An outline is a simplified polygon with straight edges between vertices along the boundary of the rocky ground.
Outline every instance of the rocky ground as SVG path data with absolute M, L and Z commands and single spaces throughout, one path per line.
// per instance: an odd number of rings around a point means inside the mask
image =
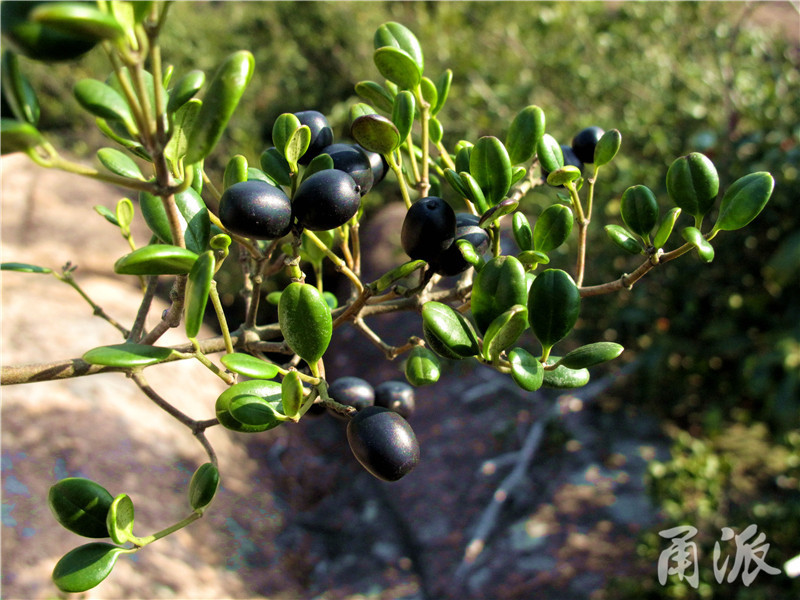
M 575 394 L 525 394 L 488 369 L 451 363 L 439 385 L 418 390 L 418 411 L 409 419 L 422 444 L 422 464 L 403 480 L 389 485 L 372 478 L 352 458 L 344 436 L 344 422 L 326 415 L 250 437 L 213 427 L 209 435 L 218 453 L 223 477 L 221 491 L 204 519 L 120 561 L 111 576 L 85 598 L 430 599 L 602 599 L 610 577 L 624 574 L 656 579 L 656 565 L 644 573 L 632 573 L 637 531 L 659 521 L 642 487 L 646 462 L 667 452 L 656 422 L 623 406 L 625 373 L 616 373 Z M 79 475 L 94 478 L 113 493 L 128 492 L 136 506 L 136 533 L 144 536 L 189 514 L 184 492 L 193 468 L 205 460 L 202 448 L 183 427 L 156 408 L 124 376 L 108 374 L 2 388 L 2 594 L 4 598 L 53 598 L 57 593 L 48 576 L 59 556 L 83 541 L 55 524 L 45 503 L 49 486 L 64 476 Z M 2 259 L 58 268 L 68 260 L 79 266 L 75 277 L 94 300 L 118 320 L 130 323 L 137 309 L 139 293 L 135 284 L 110 272 L 113 260 L 127 250 L 125 241 L 91 209 L 98 203 L 113 209 L 119 191 L 71 176 L 43 171 L 18 155 L 2 158 Z M 2 361 L 4 365 L 77 357 L 90 347 L 120 341 L 118 332 L 96 316 L 78 294 L 51 276 L 2 272 Z M 222 384 L 200 366 L 173 363 L 146 370 L 152 386 L 195 418 L 209 418 Z M 351 328 L 338 329 L 326 362 L 329 376 L 358 375 L 374 383 L 402 376 L 399 363 L 375 359 L 374 348 Z M 380 214 L 368 235 L 388 257 L 398 233 L 397 213 Z M 419 325 L 411 316 L 403 315 L 375 320 L 375 328 L 394 344 Z M 181 341 L 177 332 L 164 343 Z

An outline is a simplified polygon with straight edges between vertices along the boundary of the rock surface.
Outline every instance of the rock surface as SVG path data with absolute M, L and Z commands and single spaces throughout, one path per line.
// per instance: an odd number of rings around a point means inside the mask
M 434 599 L 601 598 L 610 576 L 628 574 L 635 555 L 635 533 L 658 518 L 642 489 L 646 461 L 667 453 L 657 427 L 644 416 L 622 411 L 610 413 L 581 395 L 525 394 L 491 370 L 453 362 L 438 385 L 418 390 L 417 412 L 409 419 L 422 445 L 422 462 L 414 472 L 392 485 L 374 479 L 356 464 L 345 441 L 344 422 L 326 415 L 250 437 L 213 428 L 208 432 L 220 460 L 223 486 L 204 519 L 120 561 L 108 580 L 86 594 L 86 598 L 317 598 Z M 61 477 L 79 475 L 97 480 L 113 494 L 128 492 L 136 506 L 136 534 L 145 536 L 189 514 L 185 491 L 192 471 L 206 456 L 188 430 L 158 409 L 120 374 L 104 374 L 77 379 L 2 387 L 2 474 L 3 492 L 2 581 L 4 598 L 53 598 L 57 593 L 48 576 L 59 556 L 84 541 L 55 524 L 46 505 L 47 489 Z M 127 251 L 126 242 L 91 209 L 97 203 L 113 208 L 120 191 L 72 176 L 44 171 L 17 155 L 2 158 L 2 260 L 34 263 L 57 269 L 68 260 L 79 266 L 75 277 L 90 296 L 116 319 L 129 325 L 136 312 L 140 295 L 136 280 L 112 274 L 113 259 Z M 77 357 L 92 346 L 120 342 L 120 334 L 93 312 L 74 291 L 51 276 L 2 272 L 2 361 L 4 365 Z M 152 387 L 194 418 L 209 418 L 223 384 L 202 367 L 185 361 L 146 370 Z M 374 347 L 351 327 L 337 330 L 326 361 L 329 378 L 354 374 L 373 382 L 402 377 L 400 361 L 376 360 Z M 531 428 L 556 404 L 560 416 L 548 425 L 531 463 L 508 490 L 498 488 L 517 463 Z M 381 234 L 365 228 L 364 239 L 384 257 L 392 257 L 399 240 L 399 218 L 390 209 L 376 218 Z M 393 315 L 370 323 L 390 343 L 401 343 L 421 326 L 412 315 Z M 492 503 L 503 499 L 481 544 L 472 539 Z M 164 343 L 181 343 L 180 331 L 173 331 Z M 139 223 L 135 238 L 143 244 L 148 235 Z M 654 567 L 641 577 L 656 578 Z

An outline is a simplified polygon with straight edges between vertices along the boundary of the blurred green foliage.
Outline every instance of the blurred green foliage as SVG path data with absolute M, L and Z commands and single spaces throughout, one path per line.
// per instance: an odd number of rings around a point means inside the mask
M 625 401 L 644 405 L 677 425 L 673 462 L 653 466 L 653 493 L 675 524 L 687 520 L 712 537 L 720 526 L 742 527 L 757 521 L 780 557 L 797 550 L 798 495 L 796 430 L 800 422 L 800 214 L 797 208 L 800 170 L 800 40 L 779 21 L 798 17 L 789 3 L 691 2 L 175 2 L 161 54 L 175 66 L 175 79 L 193 67 L 210 73 L 226 54 L 245 47 L 255 54 L 256 72 L 228 133 L 210 162 L 219 169 L 237 152 L 254 162 L 268 145 L 272 121 L 281 113 L 314 108 L 328 115 L 338 139 L 346 135 L 348 107 L 357 100 L 352 88 L 359 80 L 379 78 L 372 62 L 372 34 L 380 23 L 396 19 L 416 33 L 425 51 L 426 71 L 433 79 L 447 67 L 454 71 L 453 89 L 441 115 L 447 147 L 487 134 L 501 137 L 518 110 L 532 103 L 545 109 L 548 132 L 565 145 L 583 127 L 594 125 L 623 132 L 622 150 L 611 166 L 603 170 L 598 184 L 588 284 L 603 283 L 635 269 L 638 259 L 622 255 L 601 230 L 606 223 L 620 223 L 619 198 L 627 186 L 644 183 L 657 194 L 662 213 L 670 208 L 664 180 L 671 160 L 695 150 L 709 155 L 720 173 L 721 193 L 737 178 L 755 170 L 770 170 L 777 183 L 769 206 L 745 232 L 722 233 L 715 239 L 716 259 L 706 266 L 693 254 L 659 268 L 629 292 L 585 302 L 577 336 L 589 341 L 605 339 L 622 343 L 640 367 L 624 389 Z M 59 136 L 73 152 L 86 154 L 104 144 L 88 119 L 80 114 L 70 91 L 77 80 L 106 69 L 104 55 L 97 50 L 75 64 L 45 66 L 23 61 L 43 101 L 41 128 Z M 522 201 L 531 219 L 555 200 L 555 190 L 539 186 Z M 753 15 L 766 6 L 781 11 L 770 27 L 757 26 Z M 660 540 L 652 532 L 643 538 L 644 557 L 652 561 Z M 385 201 L 393 188 L 383 186 L 371 194 L 370 207 Z M 680 597 L 680 589 L 651 589 L 647 597 Z M 778 486 L 778 478 L 794 478 L 794 489 Z M 766 594 L 728 596 L 747 599 L 767 597 L 773 590 Z M 675 230 L 692 223 L 684 215 Z M 714 506 L 694 505 L 704 499 Z

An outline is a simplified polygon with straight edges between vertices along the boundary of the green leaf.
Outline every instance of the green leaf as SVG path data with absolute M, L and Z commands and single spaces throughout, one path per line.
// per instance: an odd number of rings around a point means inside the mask
M 649 243 L 651 231 L 658 221 L 659 211 L 657 201 L 652 191 L 644 185 L 635 185 L 626 189 L 622 195 L 620 209 L 623 221 L 629 230 L 643 237 L 645 241 Z
M 472 326 L 464 316 L 447 305 L 439 302 L 429 301 L 424 304 L 422 309 L 423 327 L 425 338 L 430 348 L 443 357 L 458 360 L 474 356 L 479 353 L 478 341 Z
M 12 119 L 0 118 L 0 136 L 2 151 L 2 155 L 18 152 L 24 152 L 31 150 L 44 143 L 45 141 L 41 134 L 34 126 L 29 123 Z
M 61 590 L 68 593 L 78 593 L 86 591 L 98 585 L 110 574 L 120 554 L 125 553 L 125 549 L 108 543 L 100 542 L 94 542 L 77 547 L 66 554 L 56 564 L 52 574 L 52 578 L 56 586 Z
M 452 169 L 446 168 L 444 171 L 444 176 L 449 185 L 463 198 L 469 198 L 470 194 L 464 182 L 462 182 L 460 175 Z
M 351 126 L 351 134 L 358 144 L 368 150 L 384 155 L 389 154 L 400 146 L 403 140 L 397 128 L 390 119 L 376 114 L 363 115 L 355 119 Z
M 467 171 L 463 171 L 458 174 L 460 183 L 461 182 L 466 190 L 466 198 L 470 200 L 476 208 L 479 215 L 484 215 L 489 209 L 489 204 L 486 199 L 483 191 L 475 178 Z
M 273 125 L 272 132 L 272 142 L 281 155 L 286 159 L 286 148 L 292 136 L 302 125 L 298 117 L 292 113 L 283 113 L 277 117 Z
M 598 141 L 595 147 L 594 156 L 594 163 L 597 168 L 612 161 L 620 149 L 621 143 L 621 133 L 616 128 L 605 132 Z
M 77 36 L 90 41 L 112 40 L 125 34 L 124 27 L 110 14 L 100 11 L 97 7 L 85 2 L 46 2 L 32 11 L 29 16 L 30 20 L 41 24 L 63 33 Z
M 512 228 L 513 236 L 517 245 L 521 251 L 529 251 L 533 249 L 533 232 L 527 218 L 523 213 L 518 211 L 513 214 L 512 221 Z
M 76 98 L 83 108 L 92 114 L 101 118 L 112 121 L 118 121 L 124 124 L 127 129 L 132 135 L 138 131 L 131 111 L 124 97 L 117 92 L 114 88 L 98 80 L 88 78 L 80 81 L 76 84 L 73 91 Z
M 106 517 L 113 501 L 113 496 L 101 485 L 89 479 L 77 477 L 71 477 L 60 480 L 51 487 L 48 493 L 48 505 L 54 517 L 63 527 L 81 536 L 92 538 L 104 538 L 110 536 L 106 523 Z
M 515 212 L 519 205 L 519 201 L 512 198 L 506 198 L 494 206 L 486 210 L 481 217 L 479 221 L 479 226 L 482 228 L 487 228 L 502 217 Z
M 653 244 L 656 249 L 664 247 L 668 240 L 672 232 L 677 219 L 681 213 L 681 209 L 678 207 L 674 207 L 668 211 L 662 220 L 656 232 Z
M 549 257 L 545 253 L 538 251 L 525 251 L 520 253 L 517 257 L 523 264 L 529 265 L 548 264 L 550 261 Z
M 184 160 L 188 164 L 194 163 L 208 156 L 214 148 L 224 132 L 230 119 L 250 81 L 254 70 L 254 57 L 249 51 L 238 51 L 227 57 L 216 71 L 203 98 L 203 103 L 198 115 L 196 126 L 192 128 L 188 143 L 190 147 Z
M 248 163 L 246 158 L 242 155 L 235 155 L 228 161 L 223 176 L 223 188 L 226 189 L 237 183 L 247 181 L 248 177 Z
M 674 160 L 667 172 L 666 183 L 669 196 L 676 205 L 688 214 L 693 215 L 698 223 L 711 208 L 717 196 L 719 188 L 719 181 L 717 172 L 713 162 L 701 153 L 695 152 Z
M 382 292 L 389 288 L 395 282 L 406 277 L 426 264 L 424 260 L 411 260 L 391 270 L 380 277 L 380 278 L 370 285 L 376 293 Z
M 395 48 L 401 50 L 405 53 L 412 59 L 420 74 L 421 74 L 424 68 L 424 55 L 420 44 L 417 38 L 408 28 L 401 24 L 396 22 L 388 22 L 379 26 L 374 35 L 373 42 L 375 50 L 385 47 Z
M 288 346 L 313 368 L 326 350 L 330 341 L 332 333 L 332 321 L 330 309 L 319 291 L 313 285 L 296 282 L 292 282 L 282 292 L 278 308 L 278 317 L 281 331 Z
M 473 285 L 471 308 L 478 330 L 484 333 L 495 318 L 519 304 L 526 305 L 528 296 L 528 290 L 524 267 L 520 261 L 514 257 L 501 255 L 492 259 L 485 264 L 476 275 Z
M 123 235 L 130 235 L 130 227 L 133 221 L 134 215 L 134 208 L 131 200 L 127 198 L 122 198 L 117 203 L 115 209 L 115 219 Z
M 40 116 L 40 106 L 35 91 L 28 80 L 20 69 L 17 55 L 7 49 L 2 55 L 2 65 L 0 65 L 0 82 L 3 96 L 16 119 L 36 126 Z
M 437 79 L 435 83 L 437 91 L 437 100 L 436 105 L 431 107 L 431 116 L 435 116 L 443 107 L 448 97 L 452 82 L 453 77 L 453 73 L 451 69 L 446 69 Z
M 302 236 L 301 249 L 301 257 L 311 263 L 321 264 L 326 257 L 326 253 L 315 243 L 310 241 L 306 231 L 304 231 Z M 314 232 L 316 236 L 328 249 L 332 248 L 334 243 L 336 230 L 331 230 Z
M 196 93 L 201 89 L 205 82 L 205 75 L 203 71 L 199 70 L 191 70 L 181 77 L 175 85 L 170 91 L 169 100 L 167 104 L 167 110 L 169 114 L 173 114 L 195 96 Z
M 328 153 L 322 153 L 313 158 L 305 168 L 303 172 L 303 176 L 301 182 L 308 178 L 312 175 L 317 172 L 334 168 L 333 158 Z
M 566 165 L 549 173 L 546 182 L 553 187 L 558 187 L 577 180 L 581 177 L 582 174 L 580 168 L 570 165 Z
M 131 343 L 120 344 L 97 347 L 86 352 L 81 358 L 86 362 L 92 364 L 115 367 L 132 368 L 148 366 L 162 362 L 170 358 L 175 351 L 170 348 Z
M 512 164 L 517 165 L 530 159 L 536 150 L 537 145 L 545 132 L 545 115 L 541 107 L 530 105 L 520 111 L 515 117 L 506 136 L 505 144 Z
M 269 147 L 260 155 L 260 166 L 267 176 L 273 180 L 274 184 L 286 186 L 291 186 L 291 167 L 285 158 L 276 147 Z
M 766 172 L 755 172 L 744 176 L 735 181 L 724 194 L 720 207 L 720 211 L 712 231 L 714 233 L 720 230 L 731 231 L 742 228 L 751 222 L 763 209 L 771 197 L 775 182 L 770 173 Z
M 190 138 L 193 130 L 196 126 L 201 127 L 198 123 L 198 119 L 202 108 L 202 102 L 197 99 L 191 99 L 178 108 L 174 114 L 173 119 L 173 127 L 172 136 L 166 146 L 164 152 L 166 158 L 176 164 L 185 157 L 189 150 Z
M 218 397 L 215 406 L 216 415 L 221 425 L 228 429 L 239 432 L 250 433 L 265 431 L 278 426 L 284 422 L 280 419 L 281 399 L 281 384 L 275 381 L 263 380 L 251 380 L 237 383 L 226 390 Z
M 515 348 L 509 352 L 509 362 L 511 366 L 511 372 L 512 378 L 518 386 L 527 391 L 535 391 L 542 387 L 543 382 L 544 372 L 542 363 L 534 356 L 522 348 Z
M 212 501 L 219 487 L 220 477 L 218 468 L 210 461 L 199 466 L 192 476 L 189 486 L 189 504 L 194 511 L 203 511 Z
M 155 275 L 188 274 L 197 259 L 198 255 L 190 250 L 171 245 L 153 244 L 136 250 L 123 256 L 114 263 L 115 273 L 129 275 Z
M 120 176 L 144 181 L 145 179 L 137 163 L 131 157 L 117 149 L 106 147 L 98 150 L 96 154 L 99 161 L 104 166 L 110 171 Z
M 556 343 L 565 337 L 572 329 L 577 321 L 579 315 L 581 298 L 578 288 L 573 280 L 565 271 L 557 269 L 547 269 L 537 276 L 531 285 L 527 304 L 530 324 L 535 334 L 543 346 L 545 354 L 549 353 L 549 349 Z
M 455 160 L 456 172 L 461 173 L 465 172 L 469 173 L 471 156 L 472 151 L 474 147 L 474 144 L 462 141 L 457 146 L 457 148 Z
M 283 413 L 290 418 L 295 418 L 298 414 L 304 399 L 304 390 L 302 382 L 297 371 L 289 371 L 284 377 L 281 384 L 281 394 Z
M 590 375 L 589 370 L 585 368 L 574 370 L 561 365 L 553 369 L 546 369 L 543 374 L 543 386 L 548 388 L 559 389 L 571 389 L 584 386 L 590 381 Z M 561 359 L 556 356 L 552 356 L 545 362 L 549 366 L 556 364 Z
M 97 213 L 105 218 L 108 222 L 119 228 L 120 224 L 115 214 L 110 211 L 107 207 L 100 205 L 95 205 L 93 208 Z
M 533 249 L 540 252 L 547 253 L 557 248 L 567 241 L 572 230 L 574 219 L 573 213 L 566 205 L 554 204 L 545 209 L 536 220 L 533 231 Z
M 279 370 L 277 366 L 271 363 L 256 357 L 242 353 L 232 353 L 223 355 L 220 359 L 223 365 L 230 371 L 256 379 L 272 379 L 278 374 Z
M 429 120 L 429 136 L 432 143 L 436 145 L 440 143 L 443 137 L 443 127 L 440 121 L 435 117 L 431 117 Z
M 604 228 L 609 238 L 619 247 L 631 254 L 639 254 L 645 250 L 641 242 L 635 238 L 624 228 L 621 226 L 612 224 L 606 226 Z
M 419 387 L 432 384 L 437 382 L 441 374 L 439 362 L 435 354 L 430 350 L 422 346 L 417 346 L 412 349 L 406 362 L 404 371 L 407 381 L 414 386 Z
M 7 262 L 3 263 L 0 263 L 0 270 L 4 270 L 28 273 L 48 274 L 52 273 L 52 269 L 26 263 L 12 262 Z
M 487 329 L 484 338 L 483 355 L 485 359 L 493 362 L 497 361 L 501 353 L 513 345 L 528 326 L 527 308 L 520 304 L 514 306 L 494 319 Z
M 376 49 L 373 55 L 373 60 L 376 67 L 383 77 L 394 83 L 402 90 L 414 90 L 420 83 L 422 75 L 421 71 L 411 56 L 402 50 L 394 47 L 387 46 Z
M 528 170 L 524 167 L 518 165 L 512 167 L 512 180 L 511 185 L 513 186 L 524 178 L 528 174 Z
M 372 81 L 360 81 L 355 86 L 355 92 L 365 101 L 373 105 L 380 110 L 388 114 L 392 114 L 393 108 L 394 98 L 392 94 L 386 90 L 383 86 L 376 82 Z
M 188 338 L 194 338 L 198 335 L 202 325 L 215 271 L 215 263 L 214 252 L 209 250 L 198 257 L 189 273 L 186 285 L 185 300 L 185 330 Z
M 706 262 L 712 262 L 715 254 L 713 247 L 698 229 L 694 227 L 686 227 L 681 232 L 683 238 L 688 242 L 694 246 L 697 251 L 699 256 Z
M 134 506 L 132 501 L 128 495 L 123 493 L 117 496 L 113 501 L 108 511 L 106 519 L 106 525 L 110 536 L 113 541 L 118 544 L 124 544 L 130 540 L 133 536 L 134 512 Z
M 210 236 L 210 218 L 209 213 L 201 196 L 191 187 L 173 196 L 178 212 L 179 222 L 183 233 L 186 249 L 198 254 L 206 250 Z M 140 209 L 146 223 L 153 233 L 164 243 L 172 243 L 172 236 L 169 222 L 162 198 L 145 192 L 140 192 L 139 197 Z
M 414 96 L 409 90 L 402 90 L 395 96 L 392 113 L 392 121 L 396 126 L 400 136 L 401 140 L 405 140 L 411 133 L 414 120 L 416 106 Z
M 504 199 L 511 185 L 512 173 L 509 155 L 504 145 L 498 138 L 491 136 L 484 136 L 477 141 L 470 154 L 469 171 L 481 188 L 487 201 L 491 205 L 495 205 Z
M 578 370 L 590 367 L 616 358 L 623 352 L 624 347 L 619 344 L 611 342 L 598 342 L 582 346 L 570 352 L 557 362 L 558 364 L 569 369 Z
M 562 150 L 558 142 L 550 134 L 544 133 L 536 145 L 536 151 L 538 159 L 542 169 L 550 173 L 554 172 L 564 166 L 564 159 Z
M 293 132 L 288 141 L 285 148 L 285 157 L 293 172 L 297 172 L 297 164 L 299 159 L 305 154 L 309 147 L 311 140 L 311 132 L 309 126 L 303 125 Z

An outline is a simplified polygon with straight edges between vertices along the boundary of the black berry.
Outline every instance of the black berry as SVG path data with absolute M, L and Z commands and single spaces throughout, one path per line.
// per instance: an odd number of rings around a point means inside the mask
M 301 165 L 308 165 L 315 157 L 321 153 L 325 147 L 333 143 L 334 138 L 333 133 L 325 116 L 320 112 L 313 110 L 309 110 L 293 113 L 299 120 L 301 124 L 309 127 L 311 134 L 311 140 L 308 149 L 298 161 Z
M 405 381 L 393 380 L 383 382 L 375 387 L 375 405 L 390 409 L 407 419 L 415 410 L 415 388 Z
M 406 420 L 397 413 L 383 407 L 374 406 L 360 410 L 347 424 L 347 438 L 352 452 L 364 468 L 377 478 L 387 481 L 397 481 L 418 465 L 420 457 L 419 443 L 412 429 Z
M 327 169 L 313 174 L 302 182 L 296 192 L 292 202 L 293 211 L 298 222 L 304 227 L 313 231 L 320 231 L 333 229 L 342 225 L 348 221 L 357 213 L 360 203 L 360 189 L 351 176 L 343 171 L 332 169 Z
M 334 168 L 335 169 L 348 173 L 359 187 L 361 196 L 365 195 L 372 187 L 374 182 L 372 166 L 370 160 L 364 152 L 357 146 L 344 143 L 336 143 L 325 147 L 321 152 L 331 156 Z
M 413 259 L 420 259 L 429 262 L 435 261 L 453 242 L 455 238 L 456 222 L 455 212 L 442 198 L 433 196 L 420 199 L 409 209 L 404 220 L 401 232 L 401 244 L 408 256 Z
M 260 180 L 250 180 L 237 183 L 227 188 L 220 199 L 219 218 L 223 225 L 230 231 L 240 235 L 257 239 L 277 239 L 289 233 L 292 221 L 292 207 L 288 196 L 280 189 Z
M 480 218 L 469 213 L 458 213 L 456 217 L 456 225 L 455 240 L 432 264 L 433 271 L 438 274 L 446 276 L 452 276 L 463 272 L 471 266 L 464 258 L 456 242 L 461 239 L 469 241 L 475 248 L 477 254 L 482 255 L 489 247 L 490 239 L 486 230 L 478 226 Z
M 595 148 L 598 142 L 604 133 L 604 130 L 596 126 L 592 126 L 582 130 L 575 135 L 572 141 L 571 146 L 577 159 L 584 163 L 593 163 Z

